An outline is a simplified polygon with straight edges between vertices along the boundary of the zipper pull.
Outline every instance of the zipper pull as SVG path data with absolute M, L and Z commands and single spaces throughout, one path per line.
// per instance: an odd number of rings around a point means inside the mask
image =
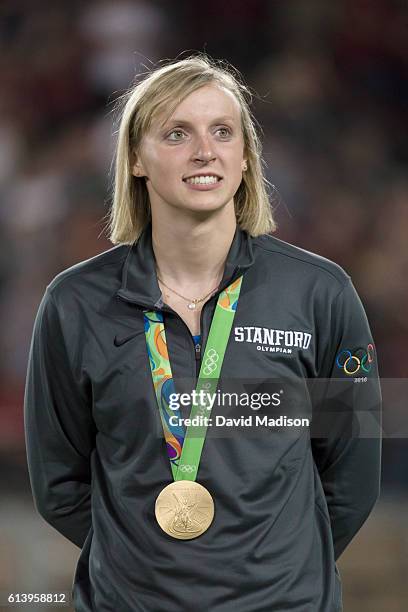
M 202 344 L 199 343 L 195 344 L 195 354 L 196 360 L 200 360 L 201 356 L 201 345 Z

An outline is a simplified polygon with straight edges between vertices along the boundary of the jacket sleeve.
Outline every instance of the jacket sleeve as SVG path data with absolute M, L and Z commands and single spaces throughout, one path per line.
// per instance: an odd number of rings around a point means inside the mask
M 35 321 L 30 350 L 25 390 L 24 407 L 25 433 L 29 473 L 36 509 L 46 521 L 77 546 L 82 547 L 91 525 L 91 473 L 90 458 L 94 443 L 95 428 L 93 423 L 89 387 L 85 378 L 70 361 L 67 348 L 67 340 L 62 331 L 61 318 L 51 292 L 47 289 L 39 307 Z
M 320 476 L 328 507 L 331 524 L 335 556 L 336 561 L 368 517 L 379 495 L 380 487 L 381 443 L 381 393 L 378 375 L 376 354 L 366 314 L 352 282 L 349 278 L 333 303 L 332 308 L 328 307 L 324 317 L 330 321 L 330 336 L 320 340 L 325 345 L 319 347 L 322 360 L 319 377 L 314 386 L 313 399 L 313 417 L 311 431 L 312 453 Z

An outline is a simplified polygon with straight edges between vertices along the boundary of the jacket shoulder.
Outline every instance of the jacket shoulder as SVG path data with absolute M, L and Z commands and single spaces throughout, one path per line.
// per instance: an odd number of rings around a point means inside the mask
M 342 267 L 331 260 L 312 252 L 306 250 L 282 240 L 270 235 L 264 235 L 254 238 L 254 246 L 270 254 L 284 258 L 285 263 L 287 267 L 302 274 L 306 274 L 321 273 L 331 278 L 339 283 L 342 287 L 350 280 L 350 276 Z
M 101 273 L 105 267 L 108 275 L 120 272 L 122 266 L 121 265 L 126 258 L 131 247 L 128 245 L 118 245 L 86 260 L 77 263 L 62 271 L 55 276 L 47 286 L 47 292 L 54 293 L 67 285 L 71 285 L 71 282 L 86 280 L 96 272 Z

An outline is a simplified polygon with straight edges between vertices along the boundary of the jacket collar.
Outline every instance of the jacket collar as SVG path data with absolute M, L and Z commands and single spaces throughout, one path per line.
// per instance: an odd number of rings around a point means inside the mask
M 138 239 L 130 248 L 123 266 L 121 287 L 116 294 L 127 301 L 135 303 L 148 308 L 163 308 L 163 303 L 161 293 L 157 280 L 152 243 L 151 221 L 146 227 Z M 254 261 L 252 245 L 252 239 L 247 232 L 242 230 L 237 226 L 227 257 L 223 277 L 217 295 L 235 279 L 246 271 Z

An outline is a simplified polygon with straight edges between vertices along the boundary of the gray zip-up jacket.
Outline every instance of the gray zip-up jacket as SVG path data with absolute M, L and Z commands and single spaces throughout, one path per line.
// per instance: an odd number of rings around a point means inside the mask
M 157 524 L 154 512 L 156 496 L 172 479 L 151 376 L 144 333 L 143 310 L 160 309 L 163 313 L 172 372 L 177 386 L 194 388 L 201 359 L 186 324 L 163 300 L 156 280 L 150 224 L 133 246 L 118 246 L 62 272 L 48 285 L 36 316 L 30 353 L 25 398 L 25 427 L 29 470 L 36 507 L 47 522 L 82 549 L 75 574 L 73 596 L 77 612 L 293 612 L 333 612 L 342 610 L 340 577 L 335 562 L 367 518 L 379 494 L 381 444 L 379 419 L 381 399 L 374 345 L 364 310 L 348 274 L 335 263 L 270 236 L 252 237 L 237 228 L 228 256 L 220 291 L 242 274 L 243 284 L 219 382 L 247 389 L 262 388 L 286 393 L 273 416 L 288 415 L 298 411 L 311 417 L 311 426 L 294 429 L 269 424 L 248 428 L 208 428 L 197 480 L 211 492 L 215 505 L 215 520 L 202 536 L 188 541 L 171 538 Z M 218 293 L 204 304 L 201 316 L 202 347 L 205 347 Z M 254 410 L 235 406 L 227 416 L 247 415 L 272 417 L 270 406 Z M 189 409 L 182 407 L 181 414 L 188 417 Z

